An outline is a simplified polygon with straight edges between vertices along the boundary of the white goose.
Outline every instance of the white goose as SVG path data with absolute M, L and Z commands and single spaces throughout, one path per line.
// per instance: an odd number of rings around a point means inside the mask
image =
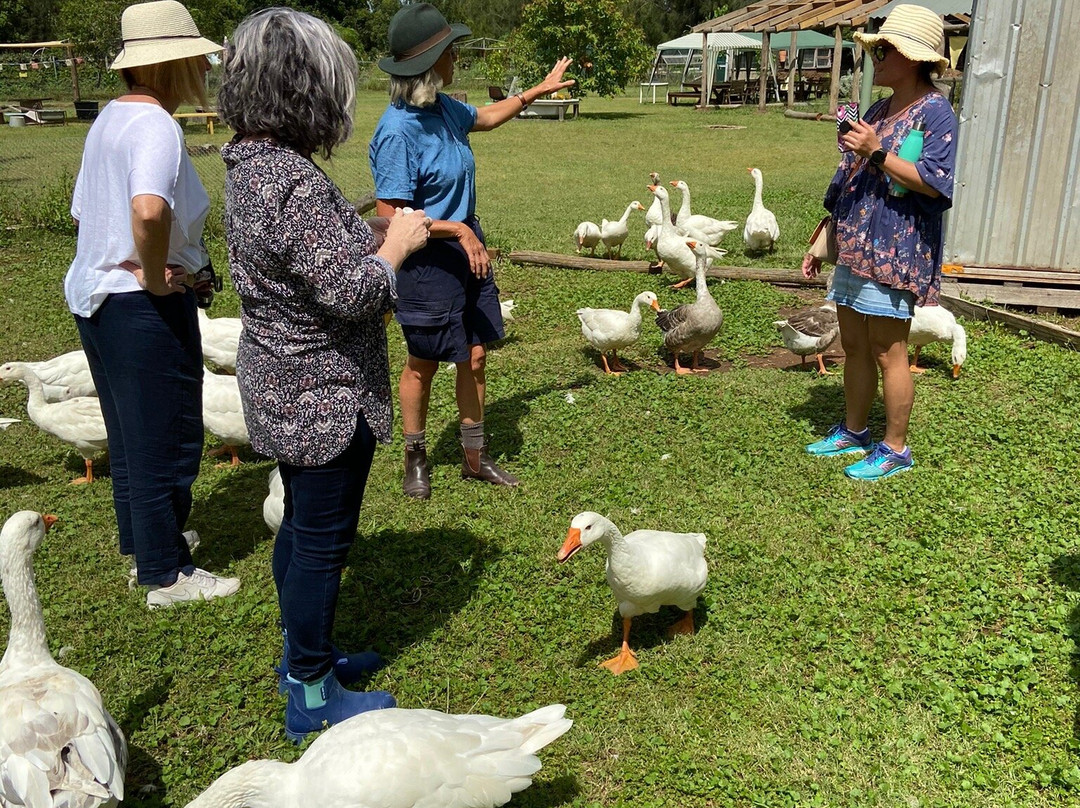
M 595 256 L 595 248 L 600 243 L 601 237 L 601 233 L 600 226 L 590 221 L 583 221 L 577 227 L 574 232 L 574 238 L 576 246 L 576 252 L 580 254 L 584 248 L 590 249 L 592 255 Z
M 0 663 L 0 805 L 45 808 L 64 806 L 83 808 L 116 803 L 123 799 L 127 749 L 122 732 L 104 707 L 100 693 L 86 677 L 55 662 L 48 649 L 42 610 L 36 589 L 32 557 L 56 517 L 22 510 L 9 518 L 0 531 L 0 575 L 12 620 L 7 648 Z
M 507 299 L 503 300 L 500 300 L 500 309 L 504 320 L 513 320 L 514 318 L 512 313 L 515 307 L 515 301 L 512 299 Z
M 922 347 L 932 342 L 943 341 L 952 343 L 951 359 L 953 366 L 952 372 L 953 378 L 959 378 L 960 368 L 967 359 L 967 337 L 965 329 L 957 323 L 955 316 L 943 306 L 914 306 L 908 341 L 915 348 L 914 357 L 910 367 L 911 372 L 924 373 L 926 369 L 918 367 L 918 361 Z
M 232 466 L 240 465 L 240 461 L 236 451 L 237 446 L 250 444 L 250 438 L 246 426 L 241 398 L 236 377 L 222 374 L 215 374 L 204 368 L 203 395 L 203 419 L 205 429 L 220 439 L 224 445 L 210 452 L 212 456 L 230 453 Z
M 563 705 L 551 705 L 511 720 L 482 715 L 452 715 L 429 710 L 389 709 L 363 713 L 333 726 L 321 734 L 294 764 L 265 760 L 249 761 L 222 775 L 186 808 L 290 808 L 297 805 L 348 806 L 352 808 L 450 808 L 492 808 L 506 804 L 514 793 L 527 789 L 541 765 L 536 753 L 572 727 Z
M 659 312 L 659 307 L 656 295 L 650 291 L 645 291 L 636 296 L 628 312 L 619 310 L 583 308 L 576 311 L 581 323 L 582 333 L 587 343 L 600 352 L 606 374 L 616 374 L 627 371 L 617 357 L 617 351 L 637 341 L 640 336 L 642 320 L 640 308 L 647 305 Z M 612 351 L 612 363 L 609 367 L 606 353 Z
M 723 315 L 707 287 L 706 272 L 711 261 L 706 243 L 689 240 L 687 244 L 695 254 L 696 301 L 680 305 L 669 311 L 660 311 L 656 316 L 656 321 L 663 334 L 664 344 L 673 353 L 675 373 L 683 375 L 693 372 L 706 373 L 706 369 L 699 369 L 699 358 L 704 348 L 719 332 L 723 323 Z M 686 369 L 679 364 L 679 353 L 692 353 L 691 369 Z
M 726 234 L 737 229 L 739 223 L 729 220 L 720 220 L 700 214 L 692 214 L 691 209 L 690 191 L 686 182 L 681 180 L 669 183 L 682 192 L 682 200 L 679 210 L 676 215 L 676 226 L 681 229 L 687 237 L 703 241 L 711 246 L 716 246 Z
M 660 224 L 660 231 L 656 241 L 655 248 L 660 261 L 684 280 L 673 285 L 672 288 L 682 288 L 694 280 L 695 275 L 696 259 L 693 252 L 687 245 L 687 237 L 681 234 L 671 222 L 669 198 L 667 190 L 661 186 L 651 185 L 649 189 L 661 204 L 663 218 Z M 725 250 L 708 247 L 708 256 L 714 259 L 727 254 Z
M 816 353 L 819 373 L 823 375 L 832 375 L 826 370 L 823 359 L 823 351 L 835 340 L 839 333 L 839 326 L 835 303 L 828 301 L 823 306 L 804 309 L 794 313 L 784 320 L 774 322 L 774 326 L 779 330 L 784 344 L 790 351 L 800 356 L 804 365 L 807 356 Z
M 209 360 L 222 369 L 235 373 L 239 337 L 242 329 L 242 322 L 240 318 L 218 317 L 210 319 L 203 308 L 197 308 L 204 359 Z
M 263 513 L 264 521 L 272 534 L 276 536 L 283 520 L 285 491 L 279 467 L 275 466 L 270 473 L 268 493 L 263 502 Z
M 764 206 L 762 199 L 763 177 L 759 168 L 748 168 L 755 182 L 755 192 L 752 210 L 748 216 L 744 228 L 744 240 L 748 248 L 753 252 L 771 251 L 780 234 L 776 218 L 772 212 Z
M 97 392 L 91 374 L 86 354 L 82 349 L 62 354 L 49 360 L 26 363 L 42 382 L 44 395 L 47 401 L 55 402 L 78 397 L 97 397 Z
M 93 482 L 93 456 L 108 448 L 108 439 L 99 401 L 96 397 L 79 397 L 53 403 L 46 401 L 41 381 L 25 362 L 8 362 L 0 367 L 0 382 L 22 381 L 29 390 L 27 409 L 30 419 L 42 430 L 74 446 L 85 461 L 86 476 L 74 479 L 72 485 Z
M 633 201 L 628 206 L 619 220 L 613 221 L 602 219 L 600 227 L 601 239 L 605 246 L 609 258 L 613 251 L 621 258 L 621 247 L 628 236 L 628 219 L 631 212 L 637 209 L 645 210 L 638 201 Z
M 611 521 L 594 512 L 583 512 L 574 517 L 564 543 L 558 553 L 560 563 L 567 561 L 580 549 L 599 540 L 607 550 L 606 579 L 615 596 L 623 623 L 623 639 L 620 654 L 600 664 L 616 674 L 638 667 L 636 656 L 630 649 L 628 642 L 632 618 L 642 614 L 657 612 L 662 605 L 673 605 L 687 612 L 683 618 L 670 627 L 669 634 L 694 632 L 693 610 L 707 580 L 707 565 L 704 554 L 707 537 L 701 533 L 678 533 L 654 530 L 637 530 L 624 536 Z

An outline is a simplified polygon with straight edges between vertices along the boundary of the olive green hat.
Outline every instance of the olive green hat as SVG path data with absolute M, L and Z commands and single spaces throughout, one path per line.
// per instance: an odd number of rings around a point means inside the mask
M 430 69 L 452 43 L 464 37 L 471 36 L 471 30 L 463 24 L 450 25 L 440 11 L 429 3 L 417 3 L 404 6 L 393 17 L 388 28 L 388 35 L 390 55 L 381 59 L 378 64 L 380 69 L 391 75 L 405 77 L 419 76 Z

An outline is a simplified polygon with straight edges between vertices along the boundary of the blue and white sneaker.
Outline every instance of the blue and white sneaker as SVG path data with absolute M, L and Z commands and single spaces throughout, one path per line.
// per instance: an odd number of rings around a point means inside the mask
M 847 429 L 844 422 L 836 425 L 828 435 L 823 439 L 806 446 L 807 453 L 817 456 L 836 456 L 853 453 L 867 453 L 873 448 L 869 427 L 857 433 Z
M 900 472 L 910 470 L 915 465 L 909 447 L 905 447 L 903 451 L 898 454 L 883 442 L 878 444 L 868 456 L 844 469 L 844 474 L 850 478 L 862 480 L 878 480 Z

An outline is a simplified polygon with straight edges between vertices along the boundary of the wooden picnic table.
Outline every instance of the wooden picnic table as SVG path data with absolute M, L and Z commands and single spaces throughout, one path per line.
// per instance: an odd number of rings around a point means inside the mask
M 218 116 L 216 112 L 212 111 L 197 111 L 199 112 L 178 113 L 174 113 L 172 117 L 178 120 L 183 124 L 186 119 L 200 118 L 205 119 L 205 123 L 207 127 L 208 134 L 214 135 L 214 125 L 218 120 Z
M 33 110 L 38 110 L 42 109 L 45 101 L 52 100 L 52 97 L 24 97 L 18 99 L 18 105 L 24 109 Z

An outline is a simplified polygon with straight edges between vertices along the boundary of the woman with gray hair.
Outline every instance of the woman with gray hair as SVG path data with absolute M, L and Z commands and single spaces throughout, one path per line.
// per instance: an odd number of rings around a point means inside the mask
M 406 214 L 398 210 L 380 224 L 381 239 L 312 160 L 315 152 L 326 158 L 352 133 L 357 62 L 350 48 L 323 21 L 289 8 L 268 8 L 240 22 L 227 55 L 219 98 L 219 116 L 238 133 L 221 151 L 226 164 L 225 217 L 232 276 L 242 304 L 242 330 L 237 358 L 237 376 L 253 449 L 277 459 L 285 491 L 283 520 L 274 545 L 273 568 L 284 634 L 280 689 L 287 694 L 286 735 L 297 743 L 313 731 L 368 710 L 394 707 L 394 697 L 382 691 L 359 693 L 343 689 L 382 664 L 378 654 L 345 654 L 332 646 L 331 637 L 343 565 L 356 534 L 360 506 L 376 443 L 390 440 L 392 412 L 384 317 L 395 298 L 395 273 L 409 255 L 426 244 L 429 221 L 422 211 Z
M 382 116 L 369 146 L 369 158 L 375 182 L 378 213 L 385 215 L 404 205 L 424 209 L 433 219 L 428 245 L 407 260 L 398 277 L 397 316 L 409 350 L 399 389 L 405 444 L 404 493 L 411 498 L 428 499 L 431 491 L 425 440 L 426 419 L 432 381 L 441 361 L 456 364 L 456 393 L 463 455 L 461 476 L 514 487 L 519 481 L 496 464 L 487 451 L 483 420 L 485 389 L 485 344 L 505 336 L 498 294 L 476 212 L 475 165 L 467 135 L 494 129 L 515 117 L 534 100 L 575 84 L 562 78 L 572 60 L 560 59 L 542 83 L 500 102 L 476 109 L 439 91 L 452 83 L 456 53 L 455 42 L 471 33 L 465 25 L 450 25 L 433 5 L 416 2 L 397 11 L 389 26 L 390 55 L 379 62 L 380 69 L 390 74 L 390 106 Z

